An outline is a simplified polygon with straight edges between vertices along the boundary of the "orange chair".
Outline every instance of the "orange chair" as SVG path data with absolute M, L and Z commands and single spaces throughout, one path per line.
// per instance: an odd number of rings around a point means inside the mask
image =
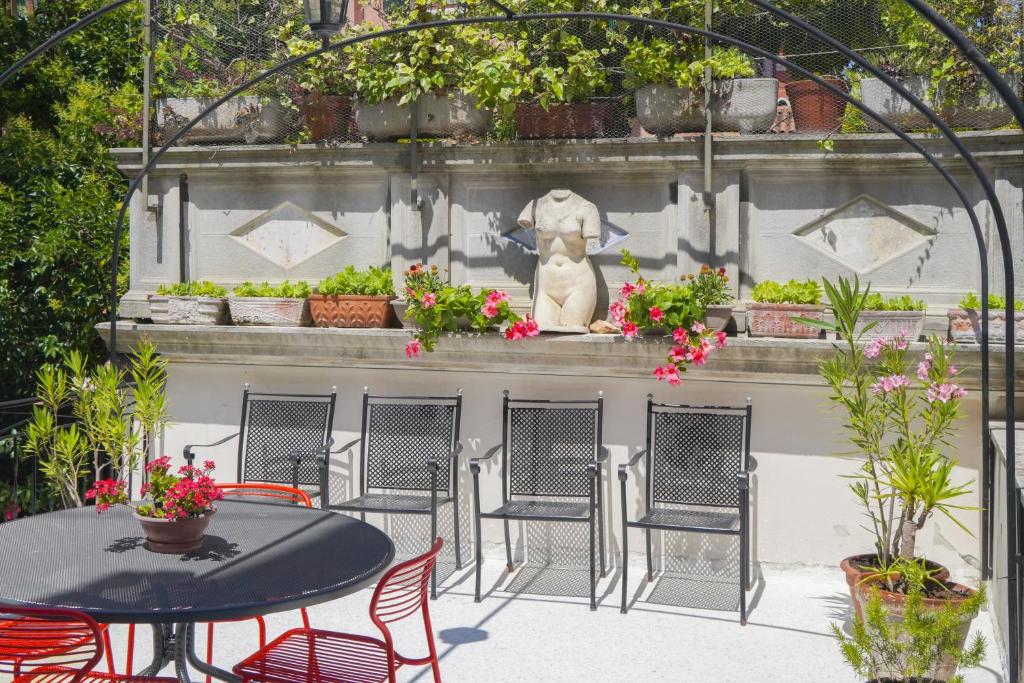
M 106 652 L 109 658 L 109 644 L 106 638 L 106 630 L 86 614 L 72 610 L 53 608 L 35 608 L 0 605 L 0 613 L 5 619 L 0 625 L 0 673 L 12 674 L 14 683 L 177 683 L 173 678 L 146 677 L 105 673 L 93 673 L 93 669 Z
M 357 681 L 361 683 L 395 683 L 397 669 L 405 665 L 431 665 L 434 683 L 442 683 L 429 613 L 428 588 L 432 571 L 444 541 L 438 537 L 429 553 L 396 565 L 384 574 L 377 586 L 369 607 L 369 618 L 381 632 L 382 638 L 305 628 L 288 631 L 235 666 L 233 670 L 244 682 L 257 681 L 264 683 L 312 683 L 316 681 Z M 388 625 L 416 614 L 422 614 L 429 655 L 424 657 L 406 657 L 396 651 Z

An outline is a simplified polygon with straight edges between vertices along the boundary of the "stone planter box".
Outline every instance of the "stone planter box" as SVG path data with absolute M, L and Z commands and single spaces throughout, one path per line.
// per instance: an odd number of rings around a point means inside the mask
M 491 110 L 481 110 L 476 107 L 476 97 L 456 91 L 421 96 L 418 101 L 417 131 L 419 137 L 455 137 L 468 134 L 479 135 L 487 131 L 491 125 L 492 114 Z M 411 109 L 408 105 L 399 105 L 397 97 L 377 104 L 357 102 L 354 109 L 356 127 L 368 138 L 377 142 L 410 137 Z
M 240 96 L 231 99 L 212 112 L 181 138 L 181 143 L 213 143 L 244 142 L 250 144 L 260 141 L 279 139 L 285 133 L 284 108 L 276 99 L 263 103 L 258 96 Z M 167 139 L 216 100 L 211 98 L 165 98 L 156 101 L 156 123 Z
M 612 106 L 610 102 L 572 102 L 568 103 L 551 103 L 546 110 L 538 104 L 528 103 L 518 105 L 514 114 L 518 137 L 525 139 L 565 139 L 606 137 L 610 125 Z
M 980 311 L 973 309 L 952 308 L 948 310 L 949 326 L 949 337 L 952 341 L 960 343 L 981 343 L 981 326 Z M 989 310 L 989 343 L 1004 343 L 1006 338 L 1006 323 L 1005 310 Z M 1024 344 L 1024 312 L 1015 312 L 1013 325 L 1014 329 L 1014 344 Z
M 940 117 L 951 127 L 991 129 L 1004 126 L 1013 120 L 1012 113 L 1002 100 L 986 83 L 955 106 L 939 110 Z M 905 129 L 921 129 L 934 127 L 929 121 L 903 97 L 879 79 L 871 78 L 861 80 L 861 94 L 864 104 L 878 112 L 888 121 Z M 909 92 L 927 104 L 931 104 L 928 94 L 930 80 L 927 75 L 909 77 L 901 83 Z M 870 130 L 882 131 L 887 130 L 868 117 L 863 117 Z M 1021 87 L 1021 78 L 1012 75 L 1006 81 L 1018 92 Z
M 312 319 L 315 325 L 321 327 L 354 328 L 377 328 L 392 327 L 396 321 L 392 302 L 397 297 L 391 296 L 330 295 L 314 294 L 308 298 Z
M 817 339 L 823 334 L 820 329 L 793 321 L 792 317 L 801 317 L 822 321 L 825 309 L 823 305 L 749 303 L 747 307 L 748 315 L 748 328 L 751 337 L 775 337 Z
M 771 78 L 750 78 L 718 81 L 713 82 L 711 100 L 712 124 L 714 130 L 748 133 L 769 130 L 777 114 L 778 80 Z M 704 103 L 704 94 L 688 89 L 646 84 L 635 92 L 638 122 L 646 130 L 657 135 L 670 135 L 682 132 L 699 132 L 705 130 Z
M 300 327 L 309 325 L 311 321 L 308 299 L 257 297 L 240 297 L 230 296 L 228 302 L 232 321 L 237 325 L 251 325 L 293 327 Z
M 875 322 L 875 326 L 864 335 L 866 339 L 904 335 L 908 341 L 917 341 L 923 332 L 926 316 L 926 311 L 876 311 L 866 310 L 861 312 L 856 330 L 859 333 L 868 323 Z
M 149 300 L 150 316 L 155 324 L 206 325 L 224 325 L 229 323 L 230 319 L 227 299 L 218 297 L 174 296 L 150 295 Z

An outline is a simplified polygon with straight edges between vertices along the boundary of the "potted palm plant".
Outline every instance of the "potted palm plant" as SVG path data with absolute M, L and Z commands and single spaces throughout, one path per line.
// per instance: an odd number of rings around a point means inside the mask
M 764 281 L 755 286 L 752 293 L 753 303 L 747 305 L 749 335 L 756 337 L 765 336 L 799 338 L 818 338 L 821 334 L 821 329 L 796 320 L 797 317 L 819 321 L 823 319 L 825 307 L 820 304 L 822 293 L 821 287 L 816 281 L 808 279 L 804 281 L 791 280 L 784 284 L 769 280 Z
M 958 308 L 952 308 L 948 310 L 949 328 L 949 337 L 952 341 L 960 343 L 981 343 L 981 318 L 980 313 L 981 303 L 976 293 L 969 292 L 961 298 Z M 1005 310 L 1006 301 L 1004 297 L 990 294 L 988 298 L 989 310 L 988 314 L 989 336 L 989 343 L 1001 343 L 1005 341 L 1007 332 L 1007 324 Z M 1014 300 L 1014 319 L 1012 325 L 1015 344 L 1024 344 L 1024 301 Z
M 391 303 L 395 298 L 391 272 L 388 268 L 371 267 L 364 271 L 358 271 L 351 265 L 338 273 L 319 282 L 314 293 L 308 297 L 313 322 L 320 327 L 364 328 L 377 327 L 390 327 L 394 322 L 394 312 Z
M 294 327 L 308 325 L 311 319 L 308 298 L 313 293 L 311 288 L 307 282 L 292 283 L 287 280 L 274 286 L 266 282 L 258 284 L 246 282 L 238 286 L 228 298 L 228 302 L 232 320 L 236 325 L 253 325 Z
M 886 299 L 877 293 L 871 293 L 865 300 L 864 309 L 861 313 L 858 331 L 870 338 L 902 335 L 911 341 L 916 341 L 922 335 L 926 314 L 926 303 L 921 300 L 915 300 L 906 295 Z M 874 324 L 865 333 L 865 328 L 870 322 Z
M 159 286 L 156 294 L 148 297 L 151 318 L 155 324 L 211 325 L 220 325 L 229 323 L 229 312 L 225 288 L 208 281 L 199 281 Z

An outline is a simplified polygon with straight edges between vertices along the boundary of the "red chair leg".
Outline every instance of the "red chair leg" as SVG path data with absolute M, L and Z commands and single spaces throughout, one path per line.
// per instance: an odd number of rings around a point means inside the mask
M 114 662 L 109 631 L 109 626 L 103 630 L 102 634 L 104 655 L 107 663 L 108 672 L 112 674 L 116 674 L 116 670 Z
M 308 630 L 310 627 L 310 623 L 309 619 L 308 614 L 305 608 L 300 608 L 300 612 L 304 628 Z
M 256 615 L 255 620 L 257 621 L 259 646 L 260 650 L 264 649 L 266 646 L 266 626 L 265 621 L 262 616 Z
M 126 668 L 126 674 L 130 676 L 133 672 L 134 639 L 135 635 L 135 624 L 128 624 L 127 645 Z

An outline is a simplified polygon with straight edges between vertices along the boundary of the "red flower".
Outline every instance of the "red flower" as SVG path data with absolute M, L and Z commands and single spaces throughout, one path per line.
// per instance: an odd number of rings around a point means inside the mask
M 664 318 L 664 314 L 658 306 L 652 306 L 649 310 L 650 319 L 654 322 L 659 322 Z

